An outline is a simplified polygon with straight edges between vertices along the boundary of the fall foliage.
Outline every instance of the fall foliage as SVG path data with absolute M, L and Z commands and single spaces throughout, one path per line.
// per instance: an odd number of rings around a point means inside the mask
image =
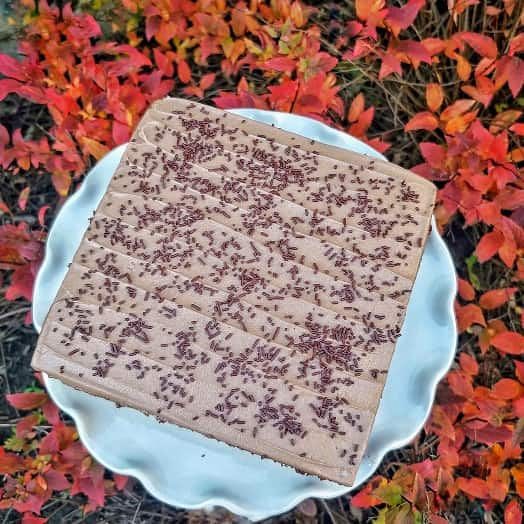
M 126 142 L 145 109 L 155 100 L 169 94 L 203 100 L 222 108 L 251 107 L 304 114 L 354 135 L 393 159 L 411 162 L 407 167 L 438 185 L 437 223 L 449 243 L 459 234 L 470 242 L 456 261 L 459 291 L 454 308 L 461 337 L 456 362 L 439 388 L 434 408 L 421 437 L 414 442 L 414 459 L 387 476 L 377 475 L 348 500 L 354 507 L 375 508 L 376 522 L 442 522 L 459 500 L 478 500 L 485 512 L 498 511 L 507 524 L 521 523 L 524 474 L 521 445 L 524 438 L 524 310 L 522 306 L 524 270 L 524 91 L 524 8 L 519 0 L 450 0 L 442 6 L 423 0 L 358 0 L 319 7 L 294 0 L 113 0 L 105 10 L 101 2 L 79 2 L 81 9 L 64 2 L 61 7 L 45 0 L 22 0 L 13 21 L 21 32 L 18 55 L 0 54 L 0 106 L 23 108 L 45 115 L 45 126 L 20 124 L 15 117 L 0 124 L 0 164 L 4 177 L 18 177 L 17 195 L 0 194 L 0 265 L 7 300 L 31 300 L 34 280 L 42 257 L 48 227 L 63 201 L 76 190 L 88 168 L 118 144 Z M 44 523 L 40 510 L 54 492 L 84 493 L 88 512 L 125 485 L 126 479 L 106 472 L 84 450 L 73 427 L 66 425 L 41 389 L 7 396 L 11 406 L 26 413 L 0 448 L 0 508 L 12 508 L 22 514 L 26 523 Z M 56 195 L 49 202 L 36 198 L 33 186 L 45 179 Z M 419 444 L 429 440 L 432 447 L 420 451 Z

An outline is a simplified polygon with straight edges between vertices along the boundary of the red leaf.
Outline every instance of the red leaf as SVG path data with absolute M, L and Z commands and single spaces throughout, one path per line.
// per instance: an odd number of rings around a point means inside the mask
M 280 56 L 278 57 L 272 58 L 268 60 L 264 63 L 264 67 L 267 68 L 282 72 L 290 73 L 294 71 L 297 65 L 296 61 L 288 57 L 284 56 Z
M 492 290 L 485 293 L 480 297 L 479 302 L 480 306 L 484 309 L 494 309 L 499 307 L 506 303 L 515 293 L 517 290 L 517 288 L 502 288 L 500 289 Z
M 6 398 L 10 405 L 16 409 L 23 410 L 32 410 L 41 407 L 48 399 L 46 393 L 42 392 L 30 392 L 28 393 L 7 394 Z
M 518 333 L 510 331 L 499 333 L 491 339 L 491 345 L 500 351 L 504 353 L 510 354 L 519 355 L 524 353 L 524 336 Z
M 153 51 L 155 62 L 160 70 L 164 76 L 168 77 L 172 77 L 174 74 L 174 68 L 172 59 L 172 55 L 169 54 L 169 52 L 164 54 L 158 48 L 154 48 Z M 146 38 L 150 39 L 149 37 Z
M 492 392 L 495 398 L 503 400 L 511 400 L 516 398 L 520 395 L 522 387 L 518 382 L 512 379 L 504 378 L 498 381 L 492 388 Z
M 514 56 L 513 57 L 505 56 L 497 61 L 497 68 L 496 79 L 497 85 L 503 85 L 507 82 L 513 96 L 516 98 L 521 90 L 524 83 L 524 61 L 518 57 Z
M 423 142 L 419 144 L 422 155 L 426 161 L 431 167 L 438 168 L 442 168 L 445 164 L 447 157 L 447 151 L 445 147 L 429 142 Z
M 30 191 L 30 187 L 25 187 L 20 193 L 18 199 L 18 204 L 19 208 L 23 211 L 25 211 L 27 205 L 27 201 L 29 196 Z
M 517 499 L 512 499 L 506 506 L 504 510 L 504 524 L 521 524 L 523 521 L 523 515 L 520 504 Z
M 0 79 L 0 102 L 9 94 L 17 91 L 21 85 L 19 81 L 9 78 L 4 79 Z
M 356 122 L 361 114 L 364 110 L 365 104 L 365 99 L 363 94 L 359 93 L 352 101 L 348 113 L 348 121 L 351 123 Z
M 6 299 L 10 301 L 15 300 L 18 298 L 23 297 L 30 301 L 32 300 L 32 295 L 36 268 L 33 268 L 33 263 L 27 263 L 19 267 L 11 274 L 11 284 L 5 293 Z
M 469 304 L 462 306 L 456 302 L 455 305 L 455 310 L 459 331 L 461 333 L 465 331 L 473 324 L 478 324 L 486 327 L 486 322 L 483 315 L 482 311 L 478 306 L 473 304 Z
M 468 479 L 460 476 L 457 480 L 457 484 L 458 488 L 468 495 L 474 498 L 487 499 L 489 496 L 489 492 L 488 487 L 485 481 L 481 479 L 477 478 L 472 478 Z
M 475 296 L 475 291 L 472 285 L 468 282 L 462 278 L 458 277 L 458 292 L 460 296 L 463 300 L 470 301 L 474 300 Z
M 520 33 L 519 35 L 511 39 L 509 48 L 508 52 L 509 56 L 512 56 L 518 53 L 524 52 L 524 33 Z
M 21 81 L 26 81 L 26 77 L 22 63 L 6 54 L 0 53 L 0 73 L 5 76 L 11 78 Z
M 494 231 L 484 235 L 477 246 L 476 252 L 479 262 L 483 263 L 493 257 L 504 243 L 504 238 L 503 234 L 499 231 Z
M 431 83 L 426 85 L 426 99 L 427 105 L 430 110 L 435 112 L 439 109 L 443 102 L 444 98 L 444 94 L 442 88 L 439 84 Z
M 3 447 L 0 446 L 0 474 L 5 475 L 10 475 L 24 469 L 25 466 L 22 457 L 15 454 L 6 452 Z
M 423 62 L 430 64 L 432 62 L 430 54 L 422 43 L 412 40 L 399 40 L 393 45 L 396 52 L 401 54 L 402 58 L 401 59 L 413 65 L 417 69 L 420 63 Z
M 116 489 L 120 491 L 124 489 L 129 481 L 129 477 L 122 475 L 114 473 L 113 474 L 113 480 L 115 484 Z
M 21 524 L 44 524 L 49 520 L 46 518 L 37 516 L 32 513 L 27 512 L 25 513 L 24 513 L 22 517 Z
M 452 371 L 448 373 L 447 380 L 450 387 L 453 392 L 457 395 L 467 399 L 472 398 L 474 394 L 470 376 L 458 371 Z
M 131 134 L 131 130 L 130 126 L 126 123 L 119 122 L 118 120 L 114 120 L 112 124 L 112 138 L 115 144 L 116 145 L 120 145 L 130 140 Z
M 439 123 L 437 118 L 432 113 L 425 111 L 427 112 L 420 112 L 413 116 L 408 122 L 405 126 L 405 131 L 421 130 L 420 129 L 431 131 L 438 128 Z
M 373 489 L 372 485 L 368 483 L 365 488 L 360 491 L 357 495 L 351 496 L 350 505 L 361 508 L 367 508 L 375 506 L 383 503 L 382 500 L 372 494 Z
M 502 245 L 499 249 L 498 254 L 501 259 L 506 265 L 507 267 L 511 268 L 514 262 L 517 255 L 517 248 L 515 240 L 511 237 L 509 238 L 506 236 Z
M 42 407 L 43 414 L 45 418 L 50 424 L 55 425 L 59 423 L 60 419 L 58 407 L 54 404 L 52 400 L 49 399 Z
M 44 473 L 44 477 L 47 483 L 49 489 L 56 491 L 61 491 L 70 488 L 70 483 L 62 472 L 51 469 Z
M 209 73 L 205 75 L 204 74 L 199 83 L 199 87 L 204 91 L 210 88 L 214 82 L 216 77 L 216 73 Z
M 479 366 L 477 362 L 473 357 L 466 353 L 462 352 L 459 357 L 460 365 L 463 371 L 469 375 L 474 376 L 478 374 L 479 370 Z
M 33 414 L 30 414 L 19 421 L 16 425 L 16 436 L 20 438 L 24 438 L 33 428 L 37 424 L 39 419 L 37 415 Z
M 38 212 L 38 221 L 41 227 L 44 227 L 45 225 L 45 215 L 48 209 L 49 211 L 50 207 L 49 205 L 43 205 L 45 206 L 41 206 Z
M 393 73 L 396 73 L 402 76 L 402 68 L 400 60 L 391 54 L 387 54 L 382 57 L 382 61 L 381 66 L 379 73 L 379 79 L 381 80 Z
M 455 36 L 469 44 L 477 53 L 484 57 L 495 59 L 497 56 L 497 46 L 494 40 L 487 36 L 478 33 L 472 32 L 463 32 L 455 34 Z
M 184 83 L 188 84 L 191 80 L 191 72 L 188 63 L 184 60 L 183 59 L 178 61 L 177 66 L 177 71 L 179 79 Z
M 524 383 L 524 362 L 518 361 L 519 360 L 514 360 L 515 370 L 516 375 L 519 380 L 523 385 Z
M 409 0 L 406 4 L 400 8 L 396 7 L 388 7 L 387 14 L 385 21 L 386 25 L 390 27 L 394 35 L 397 37 L 401 30 L 407 29 L 413 22 L 417 16 L 420 10 L 425 4 L 425 0 Z
M 287 79 L 279 85 L 269 86 L 270 95 L 268 97 L 271 108 L 285 112 L 291 112 L 294 100 L 295 100 L 298 88 L 298 81 Z

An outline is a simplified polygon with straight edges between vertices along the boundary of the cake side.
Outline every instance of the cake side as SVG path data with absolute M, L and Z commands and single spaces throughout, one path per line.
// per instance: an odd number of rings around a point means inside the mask
M 260 138 L 274 128 L 236 117 L 233 122 L 220 110 L 172 99 L 155 104 L 142 120 L 94 216 L 46 320 L 33 359 L 33 366 L 72 386 L 147 413 L 315 475 L 351 486 L 367 442 L 429 228 L 434 188 L 398 167 L 399 182 L 367 158 L 348 157 L 315 144 L 288 146 L 295 138 L 279 131 L 270 141 Z M 291 158 L 307 175 L 282 178 L 278 166 L 289 166 Z M 338 207 L 369 209 L 363 228 L 356 210 L 347 221 Z M 379 203 L 368 186 L 375 184 L 373 176 L 389 187 Z M 401 215 L 394 225 L 380 214 L 386 207 Z M 285 187 L 264 184 L 264 165 L 274 181 L 285 182 Z M 227 131 L 227 138 L 213 135 L 212 123 Z M 230 150 L 235 138 L 244 155 Z M 322 194 L 334 203 L 320 202 Z M 338 169 L 345 176 L 329 176 Z

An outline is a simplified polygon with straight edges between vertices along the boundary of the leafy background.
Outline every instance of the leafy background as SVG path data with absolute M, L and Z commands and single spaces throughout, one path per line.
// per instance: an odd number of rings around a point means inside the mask
M 388 523 L 500 522 L 521 524 L 524 489 L 522 442 L 524 438 L 524 311 L 522 306 L 524 269 L 524 189 L 523 162 L 524 4 L 523 0 L 370 1 L 304 2 L 285 0 L 80 0 L 72 3 L 25 0 L 4 4 L 0 33 L 0 208 L 0 373 L 6 396 L 0 407 L 0 506 L 6 522 L 40 523 L 51 522 L 232 522 L 240 519 L 225 512 L 180 512 L 156 502 L 131 480 L 105 471 L 85 451 L 71 422 L 58 412 L 30 372 L 29 361 L 35 338 L 30 316 L 33 281 L 41 261 L 49 224 L 66 198 L 78 188 L 87 169 L 116 145 L 126 141 L 149 103 L 170 93 L 223 107 L 256 107 L 297 113 L 313 117 L 368 142 L 391 159 L 434 181 L 439 189 L 436 213 L 439 227 L 453 255 L 459 279 L 459 293 L 455 306 L 460 335 L 456 362 L 439 389 L 430 420 L 411 445 L 388 456 L 373 479 L 360 492 L 332 501 L 306 501 L 279 521 L 369 522 Z

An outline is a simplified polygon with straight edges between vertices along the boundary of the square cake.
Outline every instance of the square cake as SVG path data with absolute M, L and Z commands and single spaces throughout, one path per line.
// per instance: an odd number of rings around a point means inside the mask
M 323 144 L 212 107 L 169 97 L 154 104 L 143 117 L 93 217 L 45 321 L 33 359 L 33 367 L 73 387 L 135 409 L 313 475 L 351 486 L 366 447 L 429 230 L 435 195 L 433 184 L 398 166 Z

